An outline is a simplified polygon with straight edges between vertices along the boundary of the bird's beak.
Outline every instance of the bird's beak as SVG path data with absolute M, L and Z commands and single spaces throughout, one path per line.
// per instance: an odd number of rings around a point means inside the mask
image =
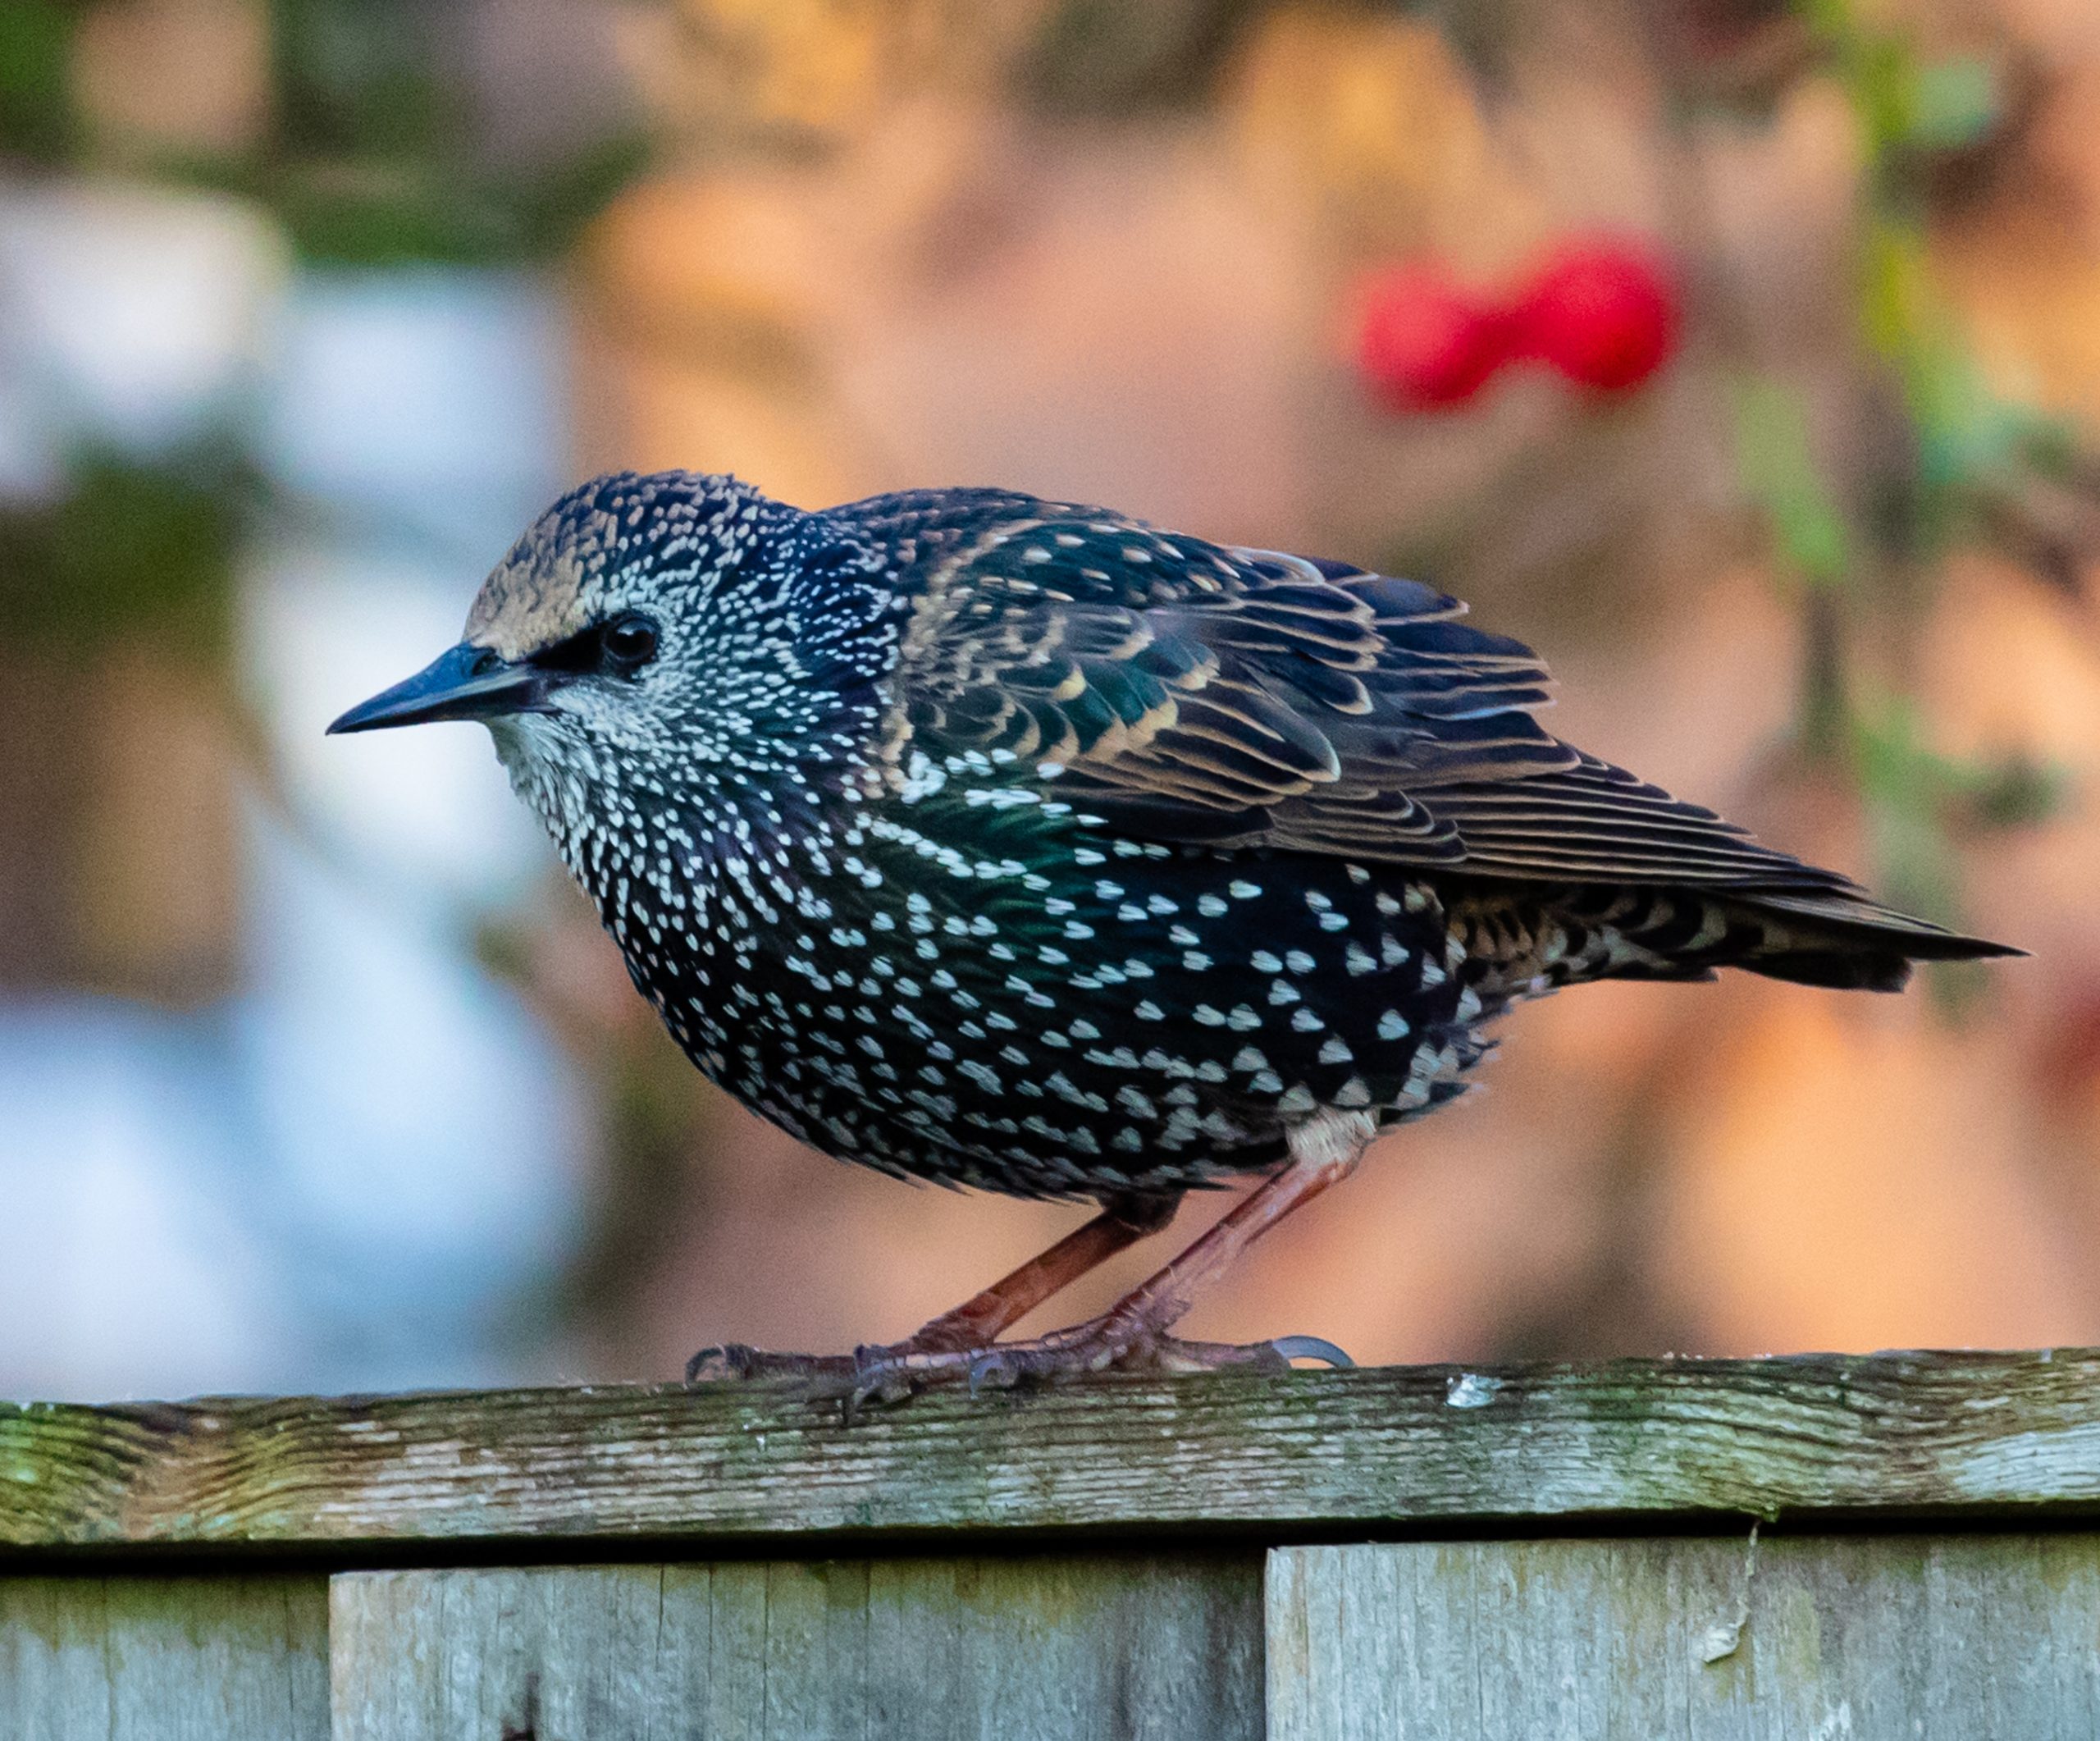
M 448 720 L 482 720 L 522 712 L 545 711 L 545 697 L 559 677 L 530 664 L 507 662 L 490 650 L 463 642 L 451 648 L 419 672 L 344 713 L 326 728 L 330 735 Z

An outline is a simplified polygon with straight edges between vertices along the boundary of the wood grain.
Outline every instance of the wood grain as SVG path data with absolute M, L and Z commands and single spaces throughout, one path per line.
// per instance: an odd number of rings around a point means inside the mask
M 1261 1555 L 1251 1548 L 1239 1553 L 762 1563 L 342 1574 L 333 1583 L 335 1741 L 443 1741 L 509 1734 L 609 1741 L 845 1741 L 1032 1740 L 1109 1735 L 1157 1741 L 1257 1741 L 1262 1732 Z
M 1502 1741 L 1514 1736 L 1582 1741 L 1667 1735 L 1690 1741 L 1851 1741 L 1920 1737 L 2091 1741 L 2100 1720 L 2100 1536 L 2060 1534 L 1767 1538 L 1750 1555 L 1744 1541 L 1715 1538 L 1394 1543 L 1276 1549 L 1267 1574 L 1267 1733 L 1271 1741 Z
M 330 1741 L 327 1599 L 326 1578 L 316 1575 L 141 1578 L 78 1576 L 0 1577 L 0 1736 L 19 1741 Z
M 1229 1530 L 1280 1541 L 1311 1531 L 1628 1519 L 1678 1526 L 1815 1512 L 1852 1518 L 2100 1517 L 2100 1353 L 2033 1355 L 1948 1354 L 1646 1362 L 1473 1371 L 1440 1367 L 1161 1379 L 1112 1378 L 1040 1394 L 932 1395 L 854 1422 L 782 1384 L 521 1391 L 0 1410 L 0 1555 L 167 1547 L 335 1551 L 352 1543 L 413 1559 L 431 1544 L 532 1542 L 536 1559 L 586 1559 L 601 1543 L 755 1547 L 792 1538 L 798 1555 L 984 1531 L 1016 1542 L 1034 1534 Z

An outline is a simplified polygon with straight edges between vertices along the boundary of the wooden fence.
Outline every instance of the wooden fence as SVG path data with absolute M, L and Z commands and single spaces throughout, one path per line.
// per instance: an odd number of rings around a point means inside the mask
M 0 1737 L 7 1741 L 641 1741 L 641 1738 L 1273 1738 L 1789 1737 L 1789 1741 L 2100 1737 L 2100 1351 L 2051 1353 L 1661 1361 L 1483 1371 L 1435 1368 L 1102 1382 L 1039 1395 L 934 1396 L 853 1422 L 782 1387 L 605 1389 L 0 1410 Z

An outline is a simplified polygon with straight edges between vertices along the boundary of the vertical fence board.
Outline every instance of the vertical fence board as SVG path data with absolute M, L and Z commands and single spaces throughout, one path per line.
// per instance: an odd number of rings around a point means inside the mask
M 0 1576 L 0 1738 L 17 1741 L 329 1741 L 326 1579 L 313 1576 Z
M 1719 1538 L 1441 1542 L 1281 1548 L 1269 1555 L 1267 1592 L 1268 1733 L 1271 1741 L 1491 1741 L 1672 1735 L 1689 1741 L 1832 1741 L 1918 1736 L 2088 1741 L 2100 1732 L 2100 1538 L 2088 1534 L 1792 1538 L 1748 1543 Z
M 889 1737 L 1026 1741 L 1104 1734 L 1144 1741 L 1257 1741 L 1262 1732 L 1261 1558 L 1247 1551 L 1121 1555 L 347 1573 L 332 1580 L 334 1741 L 491 1741 L 507 1732 L 552 1741 L 883 1741 Z

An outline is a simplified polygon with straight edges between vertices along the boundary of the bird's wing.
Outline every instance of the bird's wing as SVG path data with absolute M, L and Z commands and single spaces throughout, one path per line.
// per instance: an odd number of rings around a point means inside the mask
M 1096 510 L 975 494 L 951 506 L 937 496 L 897 498 L 885 529 L 897 537 L 919 588 L 900 665 L 891 744 L 940 757 L 975 755 L 1057 786 L 1057 796 L 1135 836 L 1159 842 L 1281 848 L 1529 880 L 1687 883 L 1853 895 L 1849 881 L 1760 845 L 1734 825 L 1558 740 L 1532 716 L 1550 698 L 1546 669 L 1527 647 L 1466 625 L 1463 605 L 1422 584 L 1293 555 L 1212 545 Z

